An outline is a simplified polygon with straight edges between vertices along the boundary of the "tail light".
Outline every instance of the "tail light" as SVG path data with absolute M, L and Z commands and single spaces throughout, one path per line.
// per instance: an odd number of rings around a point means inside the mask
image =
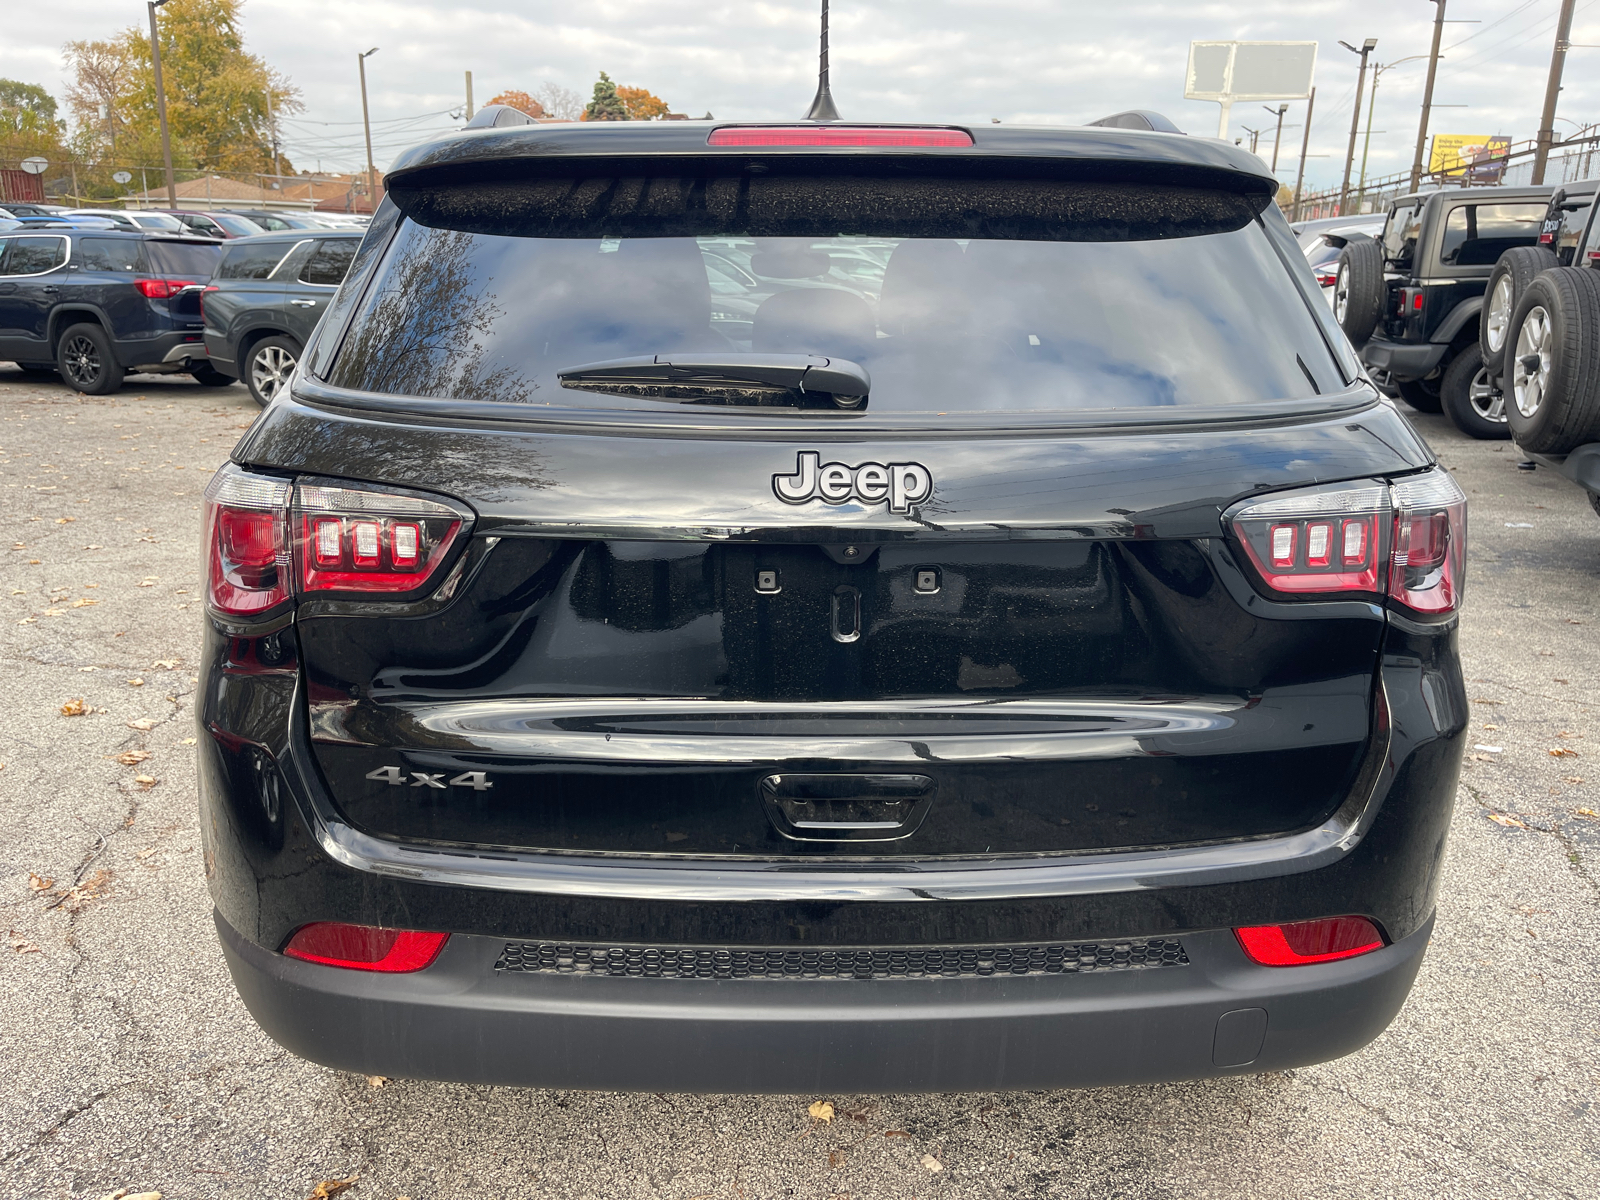
M 1331 271 L 1322 269 L 1314 272 L 1319 285 L 1323 287 L 1331 287 L 1337 284 L 1338 279 L 1336 270 Z
M 339 591 L 369 593 L 408 593 L 425 585 L 439 568 L 471 515 L 441 502 L 417 496 L 302 481 L 296 488 L 295 513 L 301 592 Z
M 1464 579 L 1466 522 L 1465 497 L 1449 472 L 1437 468 L 1389 485 L 1375 481 L 1298 490 L 1238 507 L 1227 521 L 1265 588 L 1285 598 L 1322 598 L 1339 595 L 1387 596 L 1416 613 L 1442 616 L 1460 605 Z
M 1343 916 L 1318 920 L 1235 929 L 1236 936 L 1248 957 L 1258 964 L 1279 967 L 1328 962 L 1359 956 L 1382 948 L 1386 943 L 1382 934 L 1373 922 L 1362 916 Z
M 225 617 L 262 617 L 298 593 L 385 593 L 398 598 L 430 585 L 473 517 L 469 509 L 424 497 L 319 481 L 299 483 L 253 474 L 228 463 L 208 485 L 206 545 L 209 604 L 213 611 Z
M 319 922 L 302 926 L 293 934 L 283 950 L 285 956 L 341 968 L 389 973 L 415 972 L 429 966 L 437 957 L 449 937 L 447 933 L 428 932 L 364 926 L 332 922 Z
M 830 125 L 812 126 L 764 126 L 726 127 L 713 130 L 706 141 L 709 146 L 769 147 L 939 147 L 970 146 L 974 144 L 971 134 L 964 130 L 948 128 L 909 128 Z
M 167 299 L 175 296 L 184 288 L 194 286 L 194 280 L 176 280 L 160 278 L 144 278 L 133 280 L 135 288 L 145 297 L 155 299 Z
M 288 601 L 291 595 L 291 562 L 288 520 L 289 483 L 285 480 L 249 474 L 229 464 L 215 475 L 206 491 L 206 541 L 208 596 L 210 607 L 224 616 L 258 617 Z

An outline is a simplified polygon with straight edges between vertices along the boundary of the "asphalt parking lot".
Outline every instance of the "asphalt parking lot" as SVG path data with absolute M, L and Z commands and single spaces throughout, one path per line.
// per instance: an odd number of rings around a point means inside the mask
M 198 537 L 202 488 L 256 412 L 243 388 L 201 389 L 183 377 L 134 379 L 113 397 L 83 397 L 0 365 L 0 509 L 6 552 L 0 661 L 10 716 L 0 728 L 0 1062 L 0 1197 L 34 1200 L 157 1191 L 168 1199 L 304 1200 L 354 1176 L 351 1200 L 583 1197 L 718 1200 L 1015 1196 L 1121 1198 L 1590 1197 L 1600 1194 L 1600 722 L 1600 522 L 1580 491 L 1546 471 L 1521 472 L 1509 444 L 1471 442 L 1434 416 L 1416 421 L 1471 498 L 1470 574 L 1462 636 L 1476 747 L 1462 777 L 1437 930 L 1416 989 L 1394 1026 L 1366 1051 L 1319 1067 L 1207 1083 L 1094 1091 L 968 1095 L 784 1097 L 594 1094 L 367 1080 L 295 1060 L 261 1035 L 235 994 L 216 944 L 197 843 L 192 704 L 202 616 Z M 827 1123 L 807 1113 L 818 1099 L 835 1106 Z

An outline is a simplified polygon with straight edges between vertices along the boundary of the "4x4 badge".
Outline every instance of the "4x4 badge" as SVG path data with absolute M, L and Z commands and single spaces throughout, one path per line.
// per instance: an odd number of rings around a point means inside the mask
M 928 468 L 919 463 L 910 462 L 883 464 L 870 461 L 854 468 L 838 462 L 821 464 L 818 451 L 798 452 L 796 473 L 790 475 L 774 474 L 772 487 L 777 497 L 785 503 L 799 505 L 817 498 L 829 504 L 843 504 L 853 499 L 869 504 L 887 501 L 891 513 L 907 513 L 912 506 L 926 501 L 933 493 L 933 477 Z

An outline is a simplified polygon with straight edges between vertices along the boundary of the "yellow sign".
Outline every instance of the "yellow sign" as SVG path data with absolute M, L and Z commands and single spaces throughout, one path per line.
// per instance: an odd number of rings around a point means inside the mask
M 1432 140 L 1429 173 L 1444 178 L 1486 183 L 1498 182 L 1504 167 L 1504 159 L 1510 147 L 1510 136 L 1486 135 L 1457 135 L 1435 134 Z

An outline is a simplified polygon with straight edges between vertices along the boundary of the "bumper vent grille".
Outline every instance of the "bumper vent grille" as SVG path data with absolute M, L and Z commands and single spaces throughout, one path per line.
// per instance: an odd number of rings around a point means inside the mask
M 1180 942 L 1169 938 L 1105 942 L 978 947 L 944 946 L 801 949 L 569 944 L 536 942 L 509 942 L 496 964 L 497 971 L 625 978 L 866 980 L 870 979 L 1000 977 L 1135 970 L 1188 965 L 1189 961 Z

